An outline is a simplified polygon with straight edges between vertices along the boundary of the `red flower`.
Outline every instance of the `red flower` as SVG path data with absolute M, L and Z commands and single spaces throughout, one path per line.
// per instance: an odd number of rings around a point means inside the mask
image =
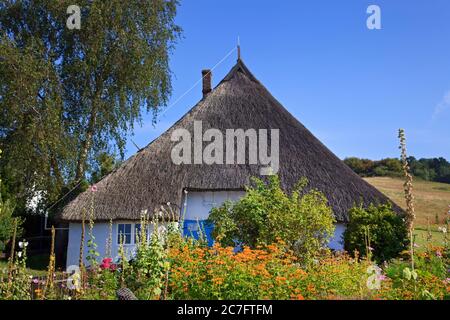
M 100 266 L 101 269 L 111 269 L 112 258 L 104 258 L 102 261 L 101 265 Z
M 96 185 L 92 185 L 91 188 L 91 192 L 97 192 L 97 190 L 98 190 Z

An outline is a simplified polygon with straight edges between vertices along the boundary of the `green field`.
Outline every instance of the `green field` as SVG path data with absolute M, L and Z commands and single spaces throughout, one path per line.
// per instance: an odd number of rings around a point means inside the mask
M 414 188 L 413 192 L 415 200 L 415 212 L 416 216 L 415 225 L 416 242 L 421 246 L 425 244 L 427 240 L 428 228 L 430 228 L 432 237 L 432 243 L 436 245 L 442 245 L 443 241 L 443 233 L 437 230 L 439 225 L 444 225 L 446 218 L 449 217 L 448 212 L 450 209 L 450 184 L 416 180 L 412 183 Z M 373 177 L 364 179 L 386 195 L 400 207 L 405 208 L 405 204 L 403 186 L 403 179 L 384 177 Z

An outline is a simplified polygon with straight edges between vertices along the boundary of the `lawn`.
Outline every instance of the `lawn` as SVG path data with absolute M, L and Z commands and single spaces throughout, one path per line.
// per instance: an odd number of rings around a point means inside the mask
M 46 269 L 44 268 L 39 267 L 39 269 L 35 269 L 32 267 L 27 269 L 29 270 L 28 271 L 31 275 L 36 276 L 45 276 L 47 273 Z M 2 259 L 0 259 L 0 270 L 9 268 L 8 267 L 8 263 L 6 260 Z M 47 255 L 47 259 L 46 263 L 48 263 L 48 257 Z M 29 259 L 32 260 L 32 258 Z M 27 264 L 28 266 L 28 263 Z

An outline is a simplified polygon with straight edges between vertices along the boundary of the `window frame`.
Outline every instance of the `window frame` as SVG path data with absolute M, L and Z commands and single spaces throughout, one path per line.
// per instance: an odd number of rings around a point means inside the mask
M 127 226 L 125 225 L 130 225 L 130 233 L 129 231 L 130 238 L 130 242 L 128 243 L 125 241 L 124 241 L 123 245 L 125 246 L 134 244 L 133 240 L 133 236 L 134 232 L 133 231 L 134 223 L 120 222 L 118 223 L 117 224 L 117 230 L 116 244 L 118 245 L 122 244 L 120 242 L 120 237 L 121 231 L 120 233 L 119 229 L 121 225 Z M 126 239 L 128 233 L 124 232 L 123 234 L 126 241 Z
M 130 233 L 124 233 L 125 237 L 129 234 L 130 236 L 130 243 L 125 243 L 122 245 L 127 246 L 132 246 L 137 244 L 138 243 L 136 238 L 138 234 L 136 231 L 137 226 L 139 226 L 139 231 L 141 227 L 141 222 L 133 223 L 135 222 L 117 222 L 116 225 L 116 245 L 120 245 L 120 241 L 119 234 L 120 236 L 119 229 L 120 225 L 130 225 L 131 229 Z M 150 233 L 149 227 L 148 225 L 147 228 L 147 233 L 146 231 L 148 241 Z

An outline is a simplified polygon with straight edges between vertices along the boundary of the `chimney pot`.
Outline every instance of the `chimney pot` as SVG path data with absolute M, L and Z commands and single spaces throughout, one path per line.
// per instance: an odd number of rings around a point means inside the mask
M 206 97 L 207 94 L 211 92 L 211 77 L 212 77 L 210 69 L 204 69 L 206 70 L 202 70 L 203 87 L 202 91 L 203 95 L 203 97 Z

